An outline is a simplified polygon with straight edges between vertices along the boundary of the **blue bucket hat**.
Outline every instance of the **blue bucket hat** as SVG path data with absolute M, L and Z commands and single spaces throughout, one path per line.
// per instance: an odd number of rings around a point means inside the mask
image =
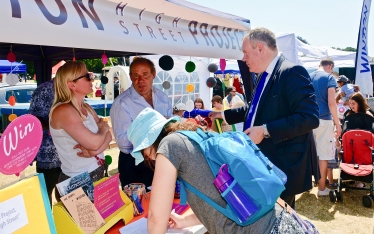
M 158 112 L 150 108 L 146 108 L 139 113 L 139 114 L 131 124 L 128 129 L 127 134 L 129 140 L 133 145 L 133 150 L 131 154 L 135 159 L 135 166 L 142 162 L 144 158 L 140 151 L 150 146 L 154 143 L 164 127 L 166 125 L 170 122 L 180 121 L 180 116 L 175 116 L 171 118 L 167 119 Z

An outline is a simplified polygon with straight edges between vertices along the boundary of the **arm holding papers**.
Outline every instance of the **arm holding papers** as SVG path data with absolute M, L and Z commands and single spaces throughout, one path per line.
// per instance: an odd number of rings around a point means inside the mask
M 188 214 L 179 215 L 174 212 L 171 213 L 169 221 L 169 228 L 173 228 L 180 229 L 184 228 L 201 224 L 201 223 L 191 209 L 191 212 L 186 213 Z

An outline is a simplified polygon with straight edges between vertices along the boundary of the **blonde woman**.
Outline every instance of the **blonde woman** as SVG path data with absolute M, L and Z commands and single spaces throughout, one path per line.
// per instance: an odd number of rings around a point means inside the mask
M 112 138 L 110 133 L 108 124 L 97 116 L 93 109 L 88 104 L 84 102 L 84 97 L 93 91 L 93 87 L 92 80 L 83 62 L 68 62 L 58 69 L 56 74 L 54 87 L 55 95 L 54 102 L 51 109 L 50 116 L 50 132 L 61 162 L 61 173 L 59 177 L 59 182 L 87 171 L 95 182 L 103 177 L 104 173 L 108 166 L 105 162 L 103 152 L 107 147 Z

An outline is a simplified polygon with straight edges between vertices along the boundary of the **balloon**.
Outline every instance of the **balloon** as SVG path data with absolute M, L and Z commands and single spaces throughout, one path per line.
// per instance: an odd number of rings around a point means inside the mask
M 101 76 L 101 83 L 103 84 L 107 84 L 108 82 L 108 78 L 105 76 Z
M 14 97 L 13 95 L 9 97 L 8 102 L 10 106 L 14 106 L 16 102 L 15 95 Z
M 170 82 L 169 81 L 165 81 L 162 83 L 162 87 L 166 90 L 168 90 L 171 86 Z
M 186 105 L 186 111 L 191 112 L 194 108 L 194 102 L 192 100 L 188 100 L 185 105 Z
M 16 56 L 13 52 L 9 52 L 7 55 L 7 60 L 12 63 L 13 62 L 17 61 L 16 60 Z
M 168 71 L 172 69 L 174 65 L 174 63 L 173 58 L 168 55 L 166 55 L 162 56 L 159 60 L 159 65 L 163 70 Z
M 19 81 L 19 79 L 17 75 L 11 73 L 7 75 L 6 78 L 6 83 L 10 85 L 16 85 Z
M 211 63 L 213 64 L 209 64 L 208 66 L 208 70 L 209 72 L 214 73 L 218 70 L 218 68 L 217 64 Z
M 194 90 L 194 85 L 190 83 L 186 85 L 186 91 L 189 92 L 193 92 Z
M 220 61 L 220 68 L 222 72 L 223 73 L 224 73 L 226 66 L 226 60 L 221 58 Z
M 10 114 L 8 117 L 8 119 L 10 122 L 17 118 L 17 115 L 15 114 Z
M 72 60 L 73 61 L 75 62 L 76 61 L 76 57 L 74 56 Z
M 112 157 L 109 155 L 105 155 L 105 161 L 109 166 L 112 162 Z
M 190 61 L 188 61 L 185 66 L 185 70 L 189 73 L 193 72 L 196 68 L 196 66 L 194 62 Z
M 102 62 L 105 66 L 107 64 L 108 60 L 107 56 L 104 52 L 104 54 L 102 54 Z
M 209 77 L 206 81 L 207 86 L 210 88 L 212 88 L 216 86 L 217 82 L 217 80 L 213 77 Z

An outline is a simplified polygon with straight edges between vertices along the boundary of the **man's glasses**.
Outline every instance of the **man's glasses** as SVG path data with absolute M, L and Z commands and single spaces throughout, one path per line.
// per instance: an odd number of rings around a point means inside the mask
M 91 81 L 91 77 L 89 73 L 86 74 L 75 79 L 72 81 L 74 82 L 82 78 L 86 78 L 87 81 Z

